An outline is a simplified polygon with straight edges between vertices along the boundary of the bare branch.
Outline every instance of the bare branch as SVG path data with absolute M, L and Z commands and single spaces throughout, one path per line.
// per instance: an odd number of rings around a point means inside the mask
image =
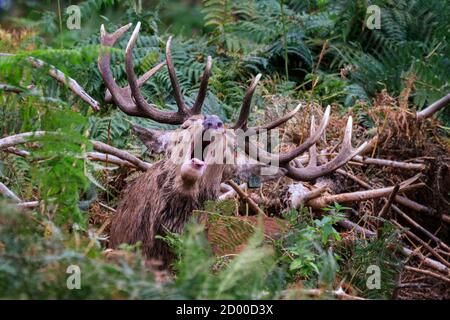
M 221 201 L 227 200 L 233 198 L 236 194 L 237 196 L 237 192 L 236 193 L 235 189 L 234 189 L 220 195 L 218 200 Z M 242 190 L 246 190 L 247 188 L 247 183 L 242 183 L 244 184 L 239 185 L 239 189 Z
M 66 75 L 61 71 L 55 67 L 39 59 L 33 57 L 29 57 L 26 59 L 34 68 L 39 69 L 47 67 L 49 75 L 59 82 L 67 86 L 74 94 L 78 96 L 84 101 L 90 105 L 94 111 L 100 111 L 99 103 L 94 99 L 79 85 L 77 81 L 71 78 Z M 16 56 L 13 54 L 8 54 L 2 53 L 0 56 Z
M 423 170 L 427 167 L 424 164 L 410 163 L 389 160 L 383 159 L 374 158 L 357 155 L 353 157 L 353 161 L 362 162 L 360 163 L 375 165 L 383 166 L 387 166 L 397 168 L 411 170 Z
M 0 91 L 10 92 L 15 93 L 22 93 L 23 91 L 23 89 L 13 86 L 6 84 L 1 84 L 0 82 Z
M 361 201 L 378 198 L 385 197 L 392 193 L 395 187 L 386 187 L 388 188 L 370 189 L 372 190 L 361 191 L 331 195 L 327 195 L 322 197 L 311 200 L 306 204 L 312 207 L 318 209 L 325 207 L 330 204 L 336 202 L 346 202 Z M 405 192 L 419 188 L 426 186 L 422 183 L 415 184 L 411 184 L 420 177 L 418 175 L 405 181 L 401 184 L 399 192 Z
M 240 188 L 233 180 L 228 180 L 227 183 L 234 189 L 241 199 L 242 199 L 247 202 L 252 211 L 259 214 L 266 215 L 251 198 L 243 191 Z
M 2 194 L 6 197 L 7 197 L 11 199 L 15 202 L 21 202 L 22 200 L 12 191 L 8 188 L 4 184 L 0 182 L 0 194 Z
M 388 212 L 396 196 L 400 189 L 400 185 L 396 184 L 398 185 L 395 185 L 390 195 L 389 196 L 388 200 L 384 205 L 381 210 L 378 214 L 378 217 L 381 218 L 385 216 Z
M 148 163 L 143 161 L 127 152 L 108 145 L 102 142 L 91 140 L 92 143 L 95 150 L 101 152 L 113 155 L 123 160 L 127 161 L 131 163 L 140 169 L 144 171 L 148 170 L 151 166 L 152 165 Z
M 9 147 L 2 150 L 8 153 L 14 154 L 21 157 L 28 157 L 30 154 L 31 153 L 25 150 L 18 149 L 14 147 Z
M 48 134 L 48 132 L 44 131 L 37 131 L 35 132 L 30 132 L 22 133 L 10 136 L 0 139 L 0 150 L 1 150 L 20 144 L 27 142 L 32 138 L 39 138 L 44 136 Z
M 115 165 L 128 167 L 135 168 L 142 170 L 142 169 L 131 163 L 127 161 L 113 155 L 96 152 L 87 152 L 87 156 L 90 160 L 95 161 L 110 163 Z
M 436 101 L 432 104 L 426 108 L 421 111 L 416 113 L 416 116 L 417 120 L 421 121 L 432 116 L 437 112 L 445 107 L 449 104 L 450 104 L 450 93 L 448 94 L 442 98 Z
M 450 278 L 444 276 L 439 274 L 437 274 L 431 271 L 408 266 L 405 266 L 405 269 L 411 271 L 418 273 L 424 274 L 449 283 L 450 283 Z
M 392 204 L 392 209 L 398 213 L 403 219 L 426 235 L 442 248 L 450 253 L 450 249 L 448 245 L 447 245 L 440 239 L 429 231 L 423 227 L 410 217 L 404 212 L 396 206 Z

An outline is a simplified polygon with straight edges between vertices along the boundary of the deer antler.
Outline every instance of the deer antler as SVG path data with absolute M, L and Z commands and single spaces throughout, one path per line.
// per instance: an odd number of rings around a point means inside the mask
M 351 115 L 348 119 L 342 143 L 341 149 L 337 156 L 331 161 L 319 166 L 317 164 L 317 159 L 316 142 L 313 143 L 309 149 L 310 159 L 306 168 L 297 168 L 293 167 L 288 163 L 295 158 L 289 157 L 279 161 L 288 170 L 287 175 L 293 179 L 305 181 L 312 180 L 332 172 L 343 166 L 355 156 L 362 152 L 366 146 L 367 142 L 365 142 L 357 148 L 353 148 L 351 143 L 352 131 L 352 118 Z M 312 117 L 311 124 L 311 137 L 316 138 L 315 131 L 314 117 Z
M 247 136 L 249 136 L 257 134 L 264 130 L 270 130 L 275 128 L 281 125 L 293 117 L 300 109 L 302 105 L 300 104 L 292 111 L 288 112 L 286 115 L 267 124 L 262 125 L 248 128 L 247 126 L 248 122 L 248 118 L 250 113 L 251 105 L 252 98 L 255 91 L 258 83 L 261 77 L 261 74 L 258 74 L 252 81 L 245 94 L 238 119 L 235 124 L 232 128 L 236 130 L 240 129 L 241 130 L 245 131 Z
M 98 65 L 100 73 L 108 90 L 105 99 L 106 102 L 114 101 L 122 111 L 132 116 L 144 117 L 149 118 L 161 123 L 176 124 L 182 124 L 186 119 L 195 114 L 199 114 L 205 99 L 212 61 L 211 57 L 208 57 L 207 62 L 195 103 L 191 109 L 187 108 L 183 100 L 181 92 L 173 65 L 170 52 L 171 36 L 166 44 L 166 61 L 157 65 L 137 79 L 132 62 L 132 52 L 138 37 L 141 24 L 138 22 L 127 45 L 125 59 L 126 70 L 129 86 L 122 88 L 118 86 L 113 77 L 110 67 L 111 52 L 107 51 L 102 52 L 99 58 Z M 148 103 L 143 96 L 139 88 L 151 77 L 165 65 L 166 63 L 174 92 L 175 98 L 178 108 L 178 112 L 168 112 L 157 109 L 155 105 Z M 131 23 L 120 28 L 111 34 L 107 33 L 103 25 L 101 28 L 101 45 L 108 47 L 112 47 L 117 41 L 131 26 Z
M 348 119 L 343 140 L 341 149 L 337 156 L 331 161 L 319 166 L 317 164 L 317 157 L 316 144 L 324 132 L 329 122 L 330 110 L 330 106 L 328 106 L 317 131 L 316 132 L 314 116 L 311 117 L 311 126 L 309 138 L 303 143 L 291 151 L 285 154 L 274 154 L 264 151 L 247 140 L 245 143 L 245 150 L 251 157 L 255 157 L 264 163 L 279 163 L 280 167 L 287 169 L 286 175 L 292 179 L 304 181 L 310 181 L 334 171 L 343 166 L 355 156 L 362 152 L 366 146 L 366 142 L 361 145 L 357 148 L 353 148 L 351 144 L 352 130 L 352 116 Z M 290 162 L 300 155 L 309 149 L 309 164 L 304 168 L 298 168 L 291 166 Z

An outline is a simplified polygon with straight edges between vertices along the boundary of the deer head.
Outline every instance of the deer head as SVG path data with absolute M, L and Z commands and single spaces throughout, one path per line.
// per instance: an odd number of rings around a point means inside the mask
M 201 146 L 202 153 L 211 141 L 205 144 L 202 139 L 207 131 L 215 132 L 226 139 L 224 152 L 233 152 L 237 147 L 252 158 L 264 164 L 276 164 L 284 174 L 296 180 L 309 181 L 330 173 L 342 166 L 365 148 L 365 143 L 354 149 L 351 144 L 352 128 L 352 117 L 348 119 L 340 152 L 335 158 L 318 166 L 316 144 L 323 134 L 329 122 L 330 107 L 327 108 L 317 129 L 315 125 L 314 117 L 311 118 L 311 128 L 309 138 L 290 152 L 283 154 L 274 154 L 266 151 L 250 141 L 250 137 L 274 129 L 287 121 L 297 113 L 301 106 L 270 123 L 255 127 L 248 127 L 248 120 L 252 98 L 261 74 L 256 75 L 247 90 L 243 100 L 239 116 L 236 123 L 227 126 L 216 116 L 206 116 L 201 114 L 202 108 L 206 95 L 212 63 L 212 58 L 208 56 L 196 100 L 192 106 L 188 106 L 183 98 L 171 57 L 171 37 L 167 40 L 166 49 L 166 61 L 158 64 L 139 78 L 135 74 L 132 59 L 133 50 L 137 40 L 140 28 L 139 22 L 133 32 L 126 48 L 125 63 L 128 85 L 123 88 L 117 85 L 110 69 L 111 54 L 107 50 L 101 53 L 98 63 L 100 73 L 108 90 L 105 98 L 106 102 L 113 102 L 124 112 L 129 115 L 153 119 L 158 122 L 180 126 L 178 131 L 184 134 L 189 132 L 188 144 L 192 146 L 189 152 L 184 152 L 184 157 L 181 162 L 194 158 L 194 146 Z M 147 102 L 140 91 L 140 87 L 166 64 L 167 66 L 178 110 L 173 112 L 160 110 L 153 104 Z M 159 153 L 164 152 L 171 154 L 174 148 L 180 140 L 179 136 L 175 139 L 171 130 L 167 132 L 147 129 L 137 126 L 132 126 L 134 130 L 151 151 Z M 112 34 L 107 33 L 102 25 L 101 29 L 101 45 L 111 48 L 116 42 L 132 25 L 129 24 L 120 28 Z M 299 168 L 292 164 L 292 160 L 309 150 L 309 162 L 307 166 Z M 217 146 L 219 138 L 213 141 Z M 195 157 L 201 160 L 206 160 L 201 157 Z

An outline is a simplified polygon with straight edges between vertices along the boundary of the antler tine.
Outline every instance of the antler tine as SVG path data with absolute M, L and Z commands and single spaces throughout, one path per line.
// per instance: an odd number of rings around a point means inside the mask
M 309 162 L 306 168 L 315 167 L 317 166 L 317 147 L 315 142 L 310 148 L 309 151 Z M 315 121 L 314 114 L 311 118 L 310 135 L 310 136 L 314 136 L 315 130 Z
M 302 105 L 303 104 L 298 104 L 296 108 L 288 113 L 282 117 L 275 120 L 269 123 L 259 126 L 251 127 L 246 131 L 246 135 L 250 136 L 256 134 L 260 133 L 261 131 L 270 130 L 275 128 L 281 125 L 286 122 L 290 119 L 301 109 Z
M 286 163 L 284 167 L 288 170 L 286 175 L 295 180 L 309 181 L 325 175 L 336 170 L 344 165 L 356 155 L 362 152 L 366 146 L 367 142 L 365 142 L 355 149 L 351 147 L 352 125 L 352 117 L 349 117 L 346 127 L 345 132 L 344 138 L 342 144 L 341 150 L 337 156 L 331 161 L 326 163 L 320 166 L 316 166 L 312 165 L 310 153 L 310 165 L 305 168 L 295 168 Z M 315 146 L 311 146 L 314 147 L 312 151 L 314 155 L 314 150 Z
M 132 95 L 139 110 L 146 116 L 160 123 L 179 124 L 183 123 L 189 114 L 181 112 L 180 108 L 178 112 L 165 112 L 157 109 L 155 105 L 148 103 L 143 96 L 139 88 L 139 84 L 134 69 L 132 59 L 133 49 L 136 43 L 138 36 L 141 24 L 138 22 L 131 36 L 126 48 L 125 61 L 126 72 Z
M 171 51 L 170 47 L 171 47 L 172 36 L 170 36 L 166 44 L 166 62 L 170 78 L 171 83 L 174 91 L 175 100 L 178 107 L 179 111 L 180 112 L 184 114 L 189 114 L 190 110 L 186 108 L 185 102 L 184 102 L 183 98 L 174 67 L 173 65 Z
M 145 73 L 136 81 L 138 81 L 138 85 L 140 88 L 144 84 L 157 72 L 163 67 L 165 66 L 166 62 L 164 61 L 162 62 L 161 62 Z M 114 100 L 109 90 L 108 89 L 105 95 L 105 102 L 110 103 Z M 131 96 L 131 90 L 129 85 L 125 87 L 122 89 L 127 91 L 126 92 L 127 96 Z
M 239 129 L 246 130 L 247 128 L 248 117 L 249 117 L 252 98 L 258 82 L 261 78 L 261 74 L 258 74 L 254 79 L 248 89 L 244 97 L 243 102 L 241 108 L 239 117 L 236 123 L 233 127 L 233 129 Z
M 330 110 L 332 109 L 328 106 L 323 117 L 318 130 L 316 131 L 314 127 L 310 136 L 305 142 L 290 152 L 286 154 L 273 154 L 266 151 L 256 146 L 246 139 L 245 140 L 245 149 L 246 153 L 264 163 L 279 163 L 283 166 L 287 166 L 291 160 L 293 160 L 312 146 L 319 140 L 329 122 Z M 311 118 L 312 126 L 314 126 L 314 117 Z M 245 136 L 249 136 L 247 132 Z M 250 136 L 251 134 L 254 132 L 250 132 Z
M 326 128 L 328 124 L 331 110 L 331 106 L 327 106 L 324 115 L 317 131 L 314 130 L 314 134 L 311 134 L 309 138 L 303 143 L 297 147 L 293 150 L 286 154 L 280 155 L 280 163 L 288 163 L 294 159 L 307 150 L 319 140 Z M 313 127 L 314 118 L 312 116 L 311 125 Z
M 109 50 L 103 50 L 99 56 L 98 65 L 100 73 L 105 83 L 107 90 L 105 97 L 105 102 L 109 103 L 113 101 L 117 104 L 122 111 L 133 116 L 145 116 L 137 107 L 131 97 L 131 90 L 129 86 L 122 88 L 116 84 L 110 68 L 110 64 L 111 54 Z M 100 39 L 101 45 L 108 47 L 112 47 L 123 34 L 128 31 L 132 24 L 130 24 L 123 26 L 111 34 L 106 32 L 104 25 L 101 26 L 100 33 Z M 151 69 L 138 79 L 138 85 L 141 86 L 151 77 L 164 66 L 165 62 L 162 62 Z
M 208 82 L 211 72 L 212 63 L 212 59 L 210 55 L 207 58 L 207 63 L 203 74 L 198 93 L 196 100 L 192 108 L 191 109 L 192 114 L 197 114 L 201 113 L 201 111 L 206 95 L 208 86 Z

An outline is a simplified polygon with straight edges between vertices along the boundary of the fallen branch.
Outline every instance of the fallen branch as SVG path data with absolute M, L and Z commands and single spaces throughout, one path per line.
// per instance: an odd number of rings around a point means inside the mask
M 324 207 L 335 202 L 341 202 L 345 203 L 348 202 L 361 201 L 378 198 L 385 197 L 392 193 L 394 187 L 386 187 L 388 188 L 383 188 L 361 191 L 331 195 L 328 195 L 311 200 L 306 205 L 310 206 L 315 209 L 319 209 Z M 405 192 L 417 189 L 425 186 L 425 183 L 411 184 L 411 178 L 401 184 L 400 187 L 399 192 Z
M 387 214 L 396 196 L 400 189 L 400 187 L 398 184 L 394 186 L 394 188 L 389 196 L 388 200 L 387 201 L 382 208 L 378 214 L 378 217 L 381 218 Z
M 442 248 L 448 251 L 450 251 L 450 249 L 443 241 L 423 227 L 405 213 L 395 205 L 392 205 L 392 209 L 398 213 L 403 219 L 426 235 Z
M 0 84 L 0 91 L 10 92 L 18 94 L 18 93 L 22 93 L 23 91 L 22 89 L 17 87 L 6 84 Z
M 260 214 L 265 215 L 265 214 L 251 198 L 232 180 L 228 180 L 227 183 L 234 189 L 241 199 L 242 199 L 247 202 L 251 210 L 256 213 Z
M 237 191 L 236 193 L 235 189 L 233 189 L 229 191 L 220 195 L 218 200 L 221 201 L 227 200 L 232 198 L 237 195 Z M 244 184 L 239 185 L 239 189 L 244 190 L 248 189 L 247 188 L 247 183 L 242 183 Z
M 148 170 L 152 165 L 151 164 L 141 160 L 133 155 L 125 151 L 121 150 L 99 141 L 91 140 L 92 143 L 95 150 L 101 152 L 105 153 L 110 154 L 135 165 L 140 170 L 144 171 Z
M 80 97 L 80 98 L 91 106 L 93 110 L 98 111 L 100 110 L 99 103 L 88 94 L 77 82 L 77 81 L 67 76 L 61 71 L 54 67 L 39 59 L 31 57 L 29 57 L 26 59 L 34 68 L 38 69 L 48 67 L 48 74 L 59 82 L 65 85 L 76 95 Z M 11 56 L 9 57 L 16 56 L 13 54 L 5 53 L 1 53 L 0 56 Z
M 0 181 L 0 194 L 2 194 L 6 197 L 11 199 L 15 202 L 21 202 L 22 200 L 12 191 L 2 183 Z
M 405 230 L 406 235 L 407 235 L 413 238 L 418 242 L 425 248 L 436 258 L 445 266 L 439 266 L 437 270 L 448 273 L 450 272 L 450 263 L 446 260 L 434 249 L 427 243 L 424 241 L 419 237 L 413 233 L 411 231 L 407 230 L 397 222 L 396 221 L 392 221 L 394 225 L 395 225 L 399 228 Z M 410 249 L 404 248 L 408 251 Z M 447 268 L 443 267 L 446 266 Z M 438 264 L 433 264 L 436 265 Z
M 95 161 L 104 162 L 120 166 L 130 167 L 133 168 L 138 168 L 133 164 L 127 161 L 113 155 L 106 154 L 97 152 L 87 152 L 87 156 L 91 161 Z
M 403 267 L 407 270 L 423 274 L 439 279 L 448 283 L 450 283 L 450 278 L 444 276 L 433 272 L 428 270 L 425 270 L 408 266 Z
M 434 114 L 445 107 L 450 104 L 450 94 L 447 94 L 447 95 L 440 99 L 436 101 L 426 108 L 416 113 L 416 116 L 417 120 L 421 121 L 432 116 Z
M 24 143 L 29 142 L 31 138 L 39 138 L 51 133 L 44 131 L 37 131 L 35 132 L 30 132 L 22 133 L 10 136 L 0 139 L 0 150 L 1 150 L 15 146 L 15 145 Z
M 312 289 L 301 289 L 300 288 L 299 293 L 303 295 L 315 297 L 319 297 L 325 294 L 326 295 L 330 295 L 341 300 L 367 300 L 367 299 L 347 294 L 342 288 L 335 290 Z
M 87 157 L 94 161 L 103 161 L 123 166 L 134 167 L 144 171 L 148 170 L 152 166 L 151 164 L 141 160 L 127 152 L 98 141 L 92 140 L 92 142 L 94 149 L 104 153 L 94 152 L 87 152 Z M 58 134 L 55 132 L 37 131 L 35 132 L 29 132 L 17 134 L 0 139 L 0 150 L 26 157 L 30 155 L 28 151 L 16 149 L 12 146 L 28 142 L 34 138 L 39 138 L 47 135 Z
M 8 153 L 14 154 L 21 157 L 28 157 L 30 154 L 31 153 L 25 150 L 18 149 L 14 147 L 9 147 L 2 150 Z
M 429 215 L 433 215 L 435 214 L 435 210 L 431 208 L 422 205 L 418 203 L 403 196 L 397 194 L 395 197 L 395 202 L 396 202 L 406 207 L 415 211 L 425 213 Z M 349 178 L 354 181 L 362 187 L 371 190 L 372 186 L 368 184 L 368 183 L 357 177 L 342 169 L 338 169 L 336 172 Z
M 450 216 L 448 215 L 443 214 L 442 216 L 442 220 L 447 223 L 450 224 Z
M 358 155 L 353 158 L 354 161 L 361 162 L 361 163 L 374 165 L 385 166 L 403 169 L 410 170 L 423 170 L 427 167 L 424 164 L 410 163 L 403 162 L 383 159 L 374 158 L 363 156 Z

